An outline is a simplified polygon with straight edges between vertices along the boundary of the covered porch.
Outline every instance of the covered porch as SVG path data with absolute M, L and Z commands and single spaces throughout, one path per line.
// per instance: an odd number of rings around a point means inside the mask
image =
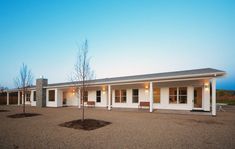
M 215 78 L 198 78 L 196 79 L 160 80 L 156 80 L 141 82 L 122 83 L 104 84 L 100 84 L 89 86 L 85 92 L 84 105 L 87 106 L 87 102 L 91 101 L 94 102 L 96 107 L 107 107 L 109 111 L 113 108 L 139 108 L 141 102 L 148 102 L 149 106 L 142 108 L 148 108 L 151 113 L 154 109 L 177 110 L 189 110 L 207 111 L 211 111 L 212 115 L 216 115 L 216 82 Z M 65 87 L 63 88 L 57 88 L 53 90 L 55 90 L 57 106 L 77 106 L 81 108 L 82 103 L 80 95 L 82 91 L 73 87 Z M 47 95 L 49 98 L 49 90 Z

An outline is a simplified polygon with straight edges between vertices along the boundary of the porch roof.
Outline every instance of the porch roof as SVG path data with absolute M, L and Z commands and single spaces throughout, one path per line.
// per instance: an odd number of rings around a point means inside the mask
M 158 80 L 165 80 L 178 79 L 189 78 L 208 77 L 216 77 L 223 76 L 227 73 L 225 71 L 209 68 L 205 68 L 201 69 L 197 69 L 180 71 L 169 72 L 157 73 L 147 74 L 128 76 L 116 77 L 99 79 L 89 80 L 86 82 L 91 85 L 100 84 L 108 84 L 126 82 L 132 82 Z M 48 84 L 47 88 L 48 87 L 56 86 L 55 87 L 71 86 L 75 84 L 79 84 L 82 82 L 66 82 L 62 83 L 58 83 Z

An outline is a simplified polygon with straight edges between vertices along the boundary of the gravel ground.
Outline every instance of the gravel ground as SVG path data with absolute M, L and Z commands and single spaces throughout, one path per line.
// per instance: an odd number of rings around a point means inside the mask
M 114 109 L 111 111 L 107 111 L 106 109 L 92 108 L 85 109 L 85 114 L 86 118 L 98 119 L 111 122 L 113 124 L 91 131 L 78 130 L 57 126 L 61 123 L 81 118 L 81 111 L 75 107 L 53 108 L 45 108 L 27 107 L 25 111 L 38 113 L 43 115 L 33 117 L 21 118 L 18 119 L 8 118 L 7 115 L 14 114 L 22 111 L 22 107 L 14 106 L 1 106 L 1 109 L 11 110 L 8 112 L 0 112 L 0 148 L 36 148 L 40 149 L 45 148 L 107 148 L 113 149 L 118 148 L 207 148 L 205 149 L 212 148 L 214 149 L 219 148 L 235 148 L 235 106 L 225 107 L 226 112 L 218 112 L 216 117 L 205 115 L 196 115 L 173 113 L 164 113 L 156 111 L 153 113 L 149 113 L 145 110 L 128 110 Z

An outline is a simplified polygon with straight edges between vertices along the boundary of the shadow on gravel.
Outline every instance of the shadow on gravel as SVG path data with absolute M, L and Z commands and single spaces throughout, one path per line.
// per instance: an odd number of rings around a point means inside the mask
M 190 122 L 192 122 L 204 124 L 216 124 L 223 125 L 223 123 L 222 122 L 218 122 L 213 120 L 201 120 L 189 119 Z
M 9 112 L 9 110 L 0 110 L 0 112 Z
M 22 118 L 29 117 L 38 116 L 42 114 L 34 113 L 16 113 L 18 114 L 9 115 L 6 117 L 13 118 Z
M 92 119 L 86 119 L 83 121 L 79 119 L 80 120 L 75 120 L 67 122 L 60 124 L 59 125 L 59 126 L 64 127 L 70 128 L 77 129 L 87 130 L 88 131 L 97 129 L 105 126 L 111 124 L 111 122 L 104 121 Z

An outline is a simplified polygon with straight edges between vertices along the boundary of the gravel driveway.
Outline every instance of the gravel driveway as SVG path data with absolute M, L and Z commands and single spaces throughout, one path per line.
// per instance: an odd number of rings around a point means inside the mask
M 22 111 L 22 107 L 14 106 L 1 106 L 0 108 L 10 110 L 9 112 L 0 112 L 0 148 L 36 148 L 40 149 L 45 148 L 103 148 L 107 149 L 124 148 L 207 148 L 227 148 L 225 149 L 235 148 L 235 106 L 225 107 L 226 112 L 218 112 L 216 117 L 205 115 L 197 115 L 170 113 L 163 113 L 156 111 L 153 113 L 143 110 L 128 110 L 114 109 L 110 112 L 105 109 L 93 108 L 85 108 L 85 117 L 88 118 L 97 119 L 111 122 L 113 124 L 91 131 L 78 130 L 57 126 L 61 123 L 81 118 L 81 111 L 75 107 L 51 108 L 46 108 L 26 107 L 26 111 L 38 113 L 43 115 L 38 116 L 18 119 L 8 118 L 7 115 L 14 114 Z

